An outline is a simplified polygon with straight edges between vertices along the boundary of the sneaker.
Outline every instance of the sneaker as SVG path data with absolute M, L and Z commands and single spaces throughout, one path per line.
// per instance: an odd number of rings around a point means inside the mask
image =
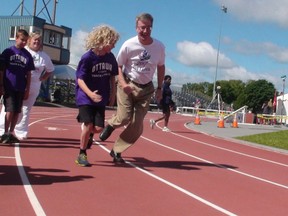
M 86 155 L 82 153 L 83 154 L 79 154 L 79 155 L 75 161 L 75 163 L 79 165 L 79 166 L 83 166 L 83 167 L 87 166 L 91 166 L 92 165 L 88 162 L 87 158 L 87 155 Z
M 1 137 L 1 143 L 9 143 L 9 138 L 10 138 L 9 134 L 3 134 Z
M 1 143 L 18 143 L 20 142 L 19 139 L 12 134 L 3 134 L 1 138 Z
M 117 153 L 115 154 L 114 150 L 111 150 L 110 155 L 112 158 L 113 156 L 113 162 L 116 163 L 125 163 L 124 159 L 121 157 L 121 153 Z
M 100 134 L 99 137 L 101 141 L 104 141 L 109 138 L 112 133 L 114 130 L 114 128 L 110 125 L 108 124 L 103 130 Z
M 161 130 L 165 132 L 170 132 L 170 129 L 167 127 L 165 127 Z
M 20 141 L 17 137 L 12 134 L 10 134 L 10 138 L 9 139 L 10 143 L 19 143 Z
M 95 135 L 92 133 L 90 133 L 88 142 L 87 147 L 87 149 L 90 149 L 94 141 L 93 136 Z
M 150 125 L 151 129 L 154 129 L 155 124 L 155 120 L 154 119 L 150 119 Z

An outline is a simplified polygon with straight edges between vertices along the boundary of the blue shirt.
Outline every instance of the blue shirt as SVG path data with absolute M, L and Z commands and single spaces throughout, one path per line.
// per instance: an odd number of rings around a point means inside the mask
M 114 55 L 111 52 L 106 54 L 103 56 L 97 56 L 91 49 L 82 56 L 77 68 L 76 75 L 76 103 L 78 106 L 83 105 L 102 106 L 106 106 L 109 100 L 110 92 L 110 80 L 111 76 L 115 76 L 118 75 L 118 65 Z M 97 94 L 100 94 L 102 97 L 102 101 L 98 102 L 93 102 L 79 86 L 78 83 L 78 78 L 83 80 L 89 89 L 92 91 L 98 90 Z
M 172 95 L 172 91 L 170 87 L 170 83 L 168 83 L 164 81 L 162 88 L 163 88 L 162 91 L 162 99 L 164 107 L 165 105 L 169 105 L 173 104 Z
M 11 47 L 6 49 L 5 49 L 2 54 L 3 54 L 6 69 L 3 77 L 4 87 L 5 91 L 17 91 L 24 92 L 26 88 L 27 80 L 27 72 L 35 69 L 33 59 L 31 55 L 25 48 L 19 49 L 14 46 Z

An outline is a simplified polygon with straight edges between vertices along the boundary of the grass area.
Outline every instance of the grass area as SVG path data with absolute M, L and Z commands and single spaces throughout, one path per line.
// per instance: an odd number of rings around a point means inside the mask
M 281 131 L 273 132 L 269 133 L 259 134 L 246 136 L 236 137 L 237 139 L 260 144 L 268 146 L 277 148 L 282 149 L 288 150 L 288 130 L 283 130 Z

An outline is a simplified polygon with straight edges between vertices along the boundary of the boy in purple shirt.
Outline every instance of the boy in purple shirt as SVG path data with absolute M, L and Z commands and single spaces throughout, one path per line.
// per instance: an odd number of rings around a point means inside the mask
M 111 51 L 119 39 L 119 34 L 112 28 L 106 25 L 101 25 L 93 29 L 93 31 L 89 33 L 86 43 L 86 49 L 88 50 L 82 57 L 78 65 L 76 73 L 76 103 L 79 108 L 79 113 L 77 117 L 78 122 L 82 123 L 82 130 L 80 138 L 80 152 L 75 162 L 81 166 L 91 166 L 87 159 L 87 153 L 86 151 L 90 134 L 98 133 L 102 131 L 104 127 L 105 115 L 105 106 L 109 104 L 110 106 L 114 105 L 116 89 L 115 86 L 115 76 L 118 75 L 118 65 L 115 57 Z
M 2 54 L 4 61 L 4 68 L 0 72 L 0 95 L 3 95 L 6 115 L 5 116 L 5 131 L 1 138 L 1 143 L 10 143 L 19 142 L 19 140 L 13 135 L 15 126 L 18 120 L 19 113 L 21 112 L 23 101 L 27 99 L 29 95 L 30 84 L 31 78 L 31 70 L 35 70 L 33 59 L 30 53 L 24 48 L 26 44 L 29 37 L 28 32 L 23 29 L 19 29 L 16 34 L 16 40 L 15 45 L 4 50 Z

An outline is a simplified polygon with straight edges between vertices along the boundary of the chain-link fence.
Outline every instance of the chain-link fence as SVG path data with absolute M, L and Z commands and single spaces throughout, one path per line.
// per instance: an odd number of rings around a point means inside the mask
M 46 81 L 42 83 L 39 95 L 37 101 L 47 101 L 55 103 L 58 103 L 63 104 L 61 103 L 70 104 L 75 104 L 75 81 L 71 79 L 54 79 L 54 78 Z

